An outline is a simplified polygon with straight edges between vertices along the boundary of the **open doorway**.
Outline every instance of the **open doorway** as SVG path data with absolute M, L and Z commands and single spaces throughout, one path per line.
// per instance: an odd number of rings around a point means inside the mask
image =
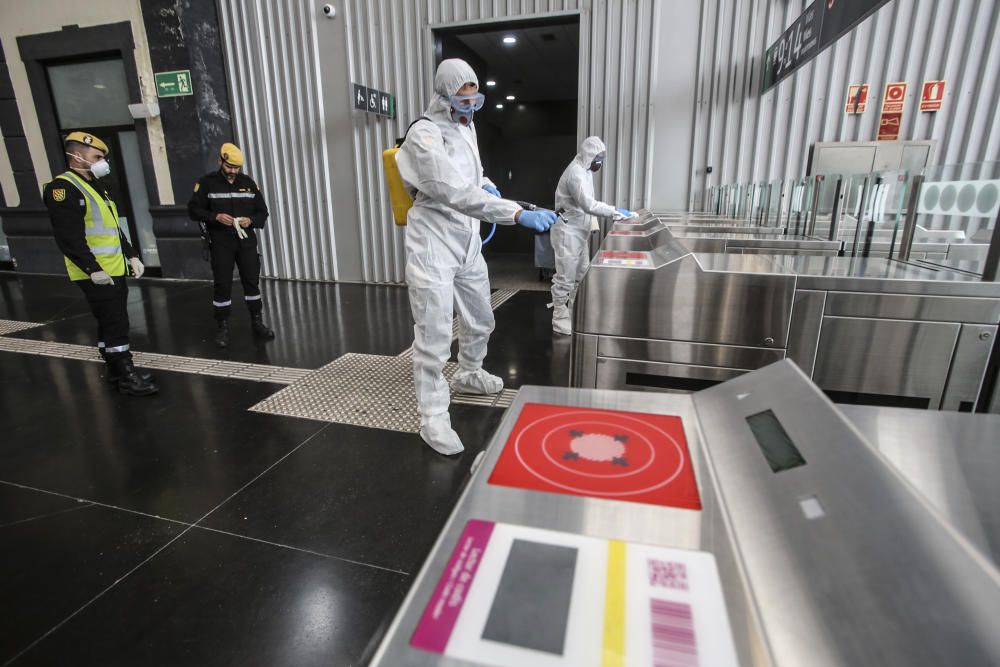
M 579 16 L 536 20 L 492 23 L 434 30 L 437 63 L 446 58 L 460 57 L 470 63 L 480 78 L 480 89 L 487 97 L 485 108 L 476 114 L 475 123 L 485 172 L 495 183 L 505 198 L 529 202 L 541 207 L 552 208 L 558 179 L 576 153 L 579 65 Z M 534 232 L 519 226 L 500 227 L 484 249 L 493 287 L 547 290 L 553 264 L 547 236 L 537 239 Z M 490 229 L 484 224 L 484 236 Z

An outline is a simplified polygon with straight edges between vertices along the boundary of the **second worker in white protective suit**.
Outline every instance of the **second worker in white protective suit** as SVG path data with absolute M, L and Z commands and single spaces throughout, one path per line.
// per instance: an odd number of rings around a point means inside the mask
M 551 290 L 553 310 L 553 332 L 568 335 L 572 333 L 571 319 L 576 290 L 589 265 L 589 241 L 593 216 L 621 219 L 633 216 L 632 212 L 595 200 L 594 193 L 593 174 L 602 167 L 606 156 L 606 148 L 600 137 L 590 136 L 582 142 L 579 152 L 564 171 L 558 183 L 555 195 L 555 209 L 562 212 L 560 218 L 551 228 L 551 242 L 554 253 L 556 272 L 553 278 Z
M 523 225 L 537 231 L 546 231 L 555 220 L 555 212 L 544 210 L 526 211 L 513 201 L 502 199 L 494 184 L 484 176 L 472 116 L 486 100 L 478 91 L 478 79 L 471 66 L 461 59 L 446 59 L 440 64 L 435 75 L 433 100 L 420 120 L 411 126 L 395 159 L 405 185 L 416 193 L 406 224 L 406 278 L 412 315 L 415 322 L 413 352 L 415 390 L 421 418 L 420 436 L 434 450 L 447 455 L 463 452 L 461 440 L 452 428 L 448 411 L 451 395 L 442 371 L 450 356 L 453 312 L 458 310 L 459 369 L 454 376 L 450 388 L 463 393 L 492 394 L 502 391 L 503 381 L 482 368 L 494 322 L 486 262 L 481 254 L 480 221 Z

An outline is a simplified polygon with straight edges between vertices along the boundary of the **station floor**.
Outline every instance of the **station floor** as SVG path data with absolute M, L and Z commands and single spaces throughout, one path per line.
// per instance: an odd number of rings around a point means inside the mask
M 412 389 L 365 379 L 382 372 L 408 374 L 412 329 L 405 287 L 264 281 L 265 315 L 278 337 L 266 344 L 252 339 L 247 315 L 234 299 L 232 347 L 219 351 L 212 342 L 211 287 L 208 283 L 147 279 L 130 282 L 132 345 L 138 359 L 153 368 L 161 393 L 149 398 L 127 397 L 108 390 L 94 349 L 95 325 L 79 290 L 63 277 L 0 273 L 0 553 L 1 665 L 362 665 L 368 662 L 468 478 L 470 466 L 499 423 L 503 408 L 466 402 L 452 404 L 453 424 L 467 446 L 463 455 L 445 459 L 426 447 L 413 430 Z M 548 292 L 508 289 L 495 291 L 497 325 L 485 365 L 513 390 L 524 384 L 566 385 L 570 340 L 551 336 Z M 350 403 L 353 394 L 390 412 L 368 411 Z M 325 405 L 326 395 L 340 391 L 347 404 Z M 349 376 L 366 387 L 341 386 Z

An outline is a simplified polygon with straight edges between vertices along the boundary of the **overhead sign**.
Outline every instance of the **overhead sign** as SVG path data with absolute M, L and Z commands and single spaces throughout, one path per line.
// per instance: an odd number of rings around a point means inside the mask
M 765 53 L 763 80 L 763 90 L 766 90 L 803 64 L 814 57 L 819 49 L 819 39 L 823 16 L 821 4 L 818 0 L 810 4 L 803 13 L 784 32 L 781 36 Z
M 889 0 L 814 0 L 765 52 L 761 82 L 761 92 L 765 92 L 799 67 L 811 59 L 886 3 Z
M 848 87 L 847 101 L 845 107 L 845 114 L 861 114 L 865 112 L 867 105 L 869 88 L 869 84 L 853 84 Z
M 392 94 L 364 86 L 353 82 L 353 96 L 352 100 L 354 109 L 370 113 L 387 118 L 395 118 L 395 99 Z
M 154 80 L 157 93 L 157 96 L 161 98 L 193 95 L 193 88 L 190 70 L 179 70 L 177 71 L 160 72 L 154 74 Z
M 927 81 L 923 83 L 921 98 L 919 108 L 920 112 L 927 112 L 940 110 L 942 106 L 946 81 L 942 80 L 937 81 Z
M 821 49 L 830 44 L 848 32 L 889 0 L 823 0 L 824 8 L 823 22 L 821 32 Z
M 888 113 L 902 113 L 905 101 L 907 86 L 907 82 L 895 82 L 886 84 L 883 98 L 881 110 L 883 114 Z

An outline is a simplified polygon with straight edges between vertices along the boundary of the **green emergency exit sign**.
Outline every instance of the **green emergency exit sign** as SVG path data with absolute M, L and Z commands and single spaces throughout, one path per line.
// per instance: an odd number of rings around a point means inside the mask
M 193 94 L 191 75 L 189 70 L 180 70 L 176 71 L 160 72 L 154 74 L 157 96 L 161 98 L 167 97 L 188 96 Z

